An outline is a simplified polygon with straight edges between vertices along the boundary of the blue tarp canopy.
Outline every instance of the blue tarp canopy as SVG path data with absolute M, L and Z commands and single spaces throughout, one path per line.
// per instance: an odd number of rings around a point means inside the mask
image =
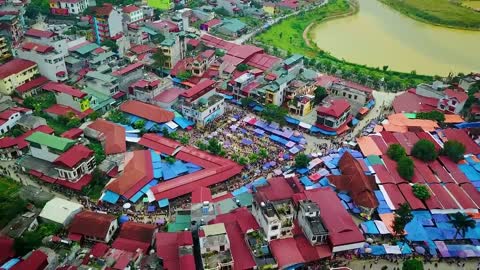
M 158 205 L 162 208 L 163 207 L 165 207 L 169 205 L 169 201 L 166 197 L 165 199 L 162 199 L 158 201 Z
M 253 144 L 253 141 L 249 139 L 243 138 L 245 139 L 242 139 L 241 143 L 247 145 L 249 145 Z
M 232 190 L 232 194 L 234 197 L 238 196 L 238 195 L 249 191 L 249 189 L 247 187 L 243 186 L 242 187 L 233 191 Z
M 308 172 L 310 170 L 307 168 L 298 168 L 296 171 L 300 174 L 304 174 Z
M 332 131 L 327 131 L 319 128 L 315 126 L 312 126 L 310 129 L 311 132 L 314 133 L 321 133 L 325 135 L 331 136 L 335 136 L 337 135 L 336 132 Z
M 129 217 L 127 215 L 123 215 L 119 217 L 119 221 L 121 224 L 126 222 L 129 221 Z
M 264 109 L 262 106 L 258 105 L 257 105 L 252 109 L 255 111 L 262 112 Z
M 116 204 L 120 196 L 120 195 L 113 192 L 109 190 L 107 190 L 104 194 L 103 198 L 102 196 L 102 201 L 104 201 L 108 202 L 112 204 Z
M 14 258 L 10 260 L 9 260 L 2 265 L 1 264 L 0 269 L 3 269 L 8 270 L 21 261 L 20 260 L 19 258 Z
M 264 130 L 257 128 L 255 130 L 254 128 L 254 132 L 257 134 L 262 135 L 266 132 Z
M 373 99 L 369 101 L 365 107 L 368 107 L 366 108 L 371 109 L 373 106 L 374 108 L 375 102 L 375 100 Z
M 300 122 L 301 121 L 294 118 L 287 116 L 285 116 L 286 123 L 287 122 L 291 124 L 298 125 Z
M 358 124 L 359 122 L 360 121 L 356 118 L 353 118 L 351 123 L 353 124 L 351 125 L 355 125 L 354 126 Z
M 266 178 L 264 177 L 262 177 L 258 179 L 253 182 L 252 185 L 256 187 L 266 185 L 268 182 Z
M 136 203 L 144 194 L 141 190 L 139 191 L 132 196 L 129 200 L 134 203 Z
M 176 117 L 175 117 L 173 121 L 177 124 L 183 129 L 185 129 L 189 126 L 193 126 L 194 124 L 193 122 L 183 117 L 178 116 Z
M 471 128 L 479 128 L 480 126 L 480 122 L 463 122 L 465 123 L 456 124 L 455 127 L 460 128 L 458 129 Z
M 311 186 L 315 183 L 311 182 L 311 180 L 306 176 L 302 176 L 300 179 L 301 182 L 307 187 Z
M 232 100 L 233 98 L 233 96 L 224 94 L 223 95 L 226 100 Z
M 366 221 L 361 224 L 362 229 L 363 229 L 366 234 L 380 234 L 380 233 L 374 222 L 375 221 L 370 220 L 368 221 Z

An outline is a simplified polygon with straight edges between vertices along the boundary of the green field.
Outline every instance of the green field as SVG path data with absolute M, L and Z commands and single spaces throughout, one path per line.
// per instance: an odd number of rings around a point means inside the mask
M 466 29 L 473 29 L 480 30 L 480 13 L 466 7 L 464 7 L 460 1 L 442 0 L 378 0 L 390 6 L 401 13 L 418 20 L 425 22 L 448 27 Z
M 348 0 L 331 0 L 327 5 L 290 17 L 272 26 L 255 37 L 256 44 L 265 48 L 276 55 L 285 56 L 285 54 L 301 54 L 311 59 L 309 64 L 320 70 L 330 73 L 336 73 L 340 72 L 344 77 L 351 79 L 355 78 L 357 82 L 365 84 L 370 83 L 371 86 L 376 87 L 384 81 L 388 89 L 399 90 L 403 90 L 407 88 L 432 79 L 432 77 L 408 73 L 404 73 L 387 70 L 383 70 L 382 67 L 368 67 L 364 65 L 351 63 L 337 58 L 317 48 L 314 42 L 310 40 L 308 33 L 306 37 L 312 47 L 309 47 L 303 37 L 303 32 L 309 25 L 344 16 L 348 16 L 356 12 L 356 6 L 351 6 Z
M 468 7 L 474 9 L 480 10 L 480 1 L 462 1 L 462 5 L 466 7 Z
M 10 221 L 19 214 L 25 210 L 26 202 L 21 199 L 18 195 L 18 193 L 21 187 L 20 183 L 14 181 L 14 180 L 1 176 L 0 177 L 0 228 L 2 228 Z

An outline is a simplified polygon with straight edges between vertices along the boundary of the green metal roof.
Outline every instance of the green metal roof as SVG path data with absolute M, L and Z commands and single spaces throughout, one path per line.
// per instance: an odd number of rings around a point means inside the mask
M 71 56 L 67 56 L 66 58 L 65 56 L 65 62 L 69 64 L 75 64 L 81 62 L 81 60 L 77 58 Z
M 97 71 L 91 71 L 86 74 L 87 77 L 103 81 L 103 82 L 107 82 L 112 83 L 116 81 L 117 79 L 116 77 L 106 74 L 101 73 Z
M 106 65 L 101 65 L 97 67 L 96 70 L 97 72 L 104 73 L 108 71 L 109 72 L 113 71 L 112 70 L 110 66 Z
M 84 88 L 83 91 L 84 92 L 96 99 L 96 104 L 91 104 L 93 110 L 97 110 L 101 109 L 106 106 L 115 102 L 115 100 L 109 96 L 95 90 L 88 87 L 86 88 Z
M 275 81 L 279 86 L 285 83 L 287 83 L 295 79 L 295 75 L 293 74 L 288 74 L 279 78 Z
M 189 215 L 181 215 L 177 214 L 175 217 L 175 222 L 173 223 L 169 223 L 168 226 L 168 232 L 175 232 L 184 231 L 185 229 L 189 229 L 191 224 L 191 216 Z
M 375 155 L 370 155 L 366 157 L 368 158 L 367 159 L 371 165 L 383 165 L 383 163 L 380 157 Z
M 115 55 L 116 54 L 110 51 L 109 52 L 105 52 L 98 55 L 92 58 L 91 63 L 95 64 L 106 60 L 107 59 Z
M 240 31 L 246 28 L 247 26 L 246 24 L 241 21 L 237 19 L 224 19 L 221 26 L 220 27 L 225 29 L 231 32 L 235 33 Z
M 83 55 L 89 53 L 94 50 L 100 47 L 100 46 L 95 43 L 88 43 L 90 44 L 86 44 L 86 45 L 76 49 L 75 52 L 76 52 Z
M 157 35 L 158 33 L 158 32 L 148 27 L 141 27 L 141 30 L 145 32 L 150 35 Z
M 63 152 L 67 150 L 75 144 L 75 141 L 68 139 L 48 134 L 41 132 L 35 132 L 24 140 L 33 143 L 35 143 L 49 147 Z
M 174 45 L 175 44 L 175 40 L 171 38 L 167 38 L 163 40 L 160 44 L 162 46 L 166 46 L 170 47 Z
M 298 54 L 295 54 L 290 57 L 284 60 L 284 62 L 286 65 L 290 65 L 294 63 L 303 58 L 303 56 Z
M 239 203 L 242 207 L 245 206 L 247 207 L 252 205 L 253 197 L 253 195 L 252 194 L 248 192 L 244 192 L 236 196 L 235 199 L 239 201 Z

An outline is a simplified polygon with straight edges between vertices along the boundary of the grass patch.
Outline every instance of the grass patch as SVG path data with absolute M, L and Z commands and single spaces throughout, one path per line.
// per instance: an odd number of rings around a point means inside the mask
M 311 59 L 317 69 L 331 73 L 336 73 L 340 72 L 344 77 L 355 78 L 357 82 L 364 84 L 369 83 L 374 87 L 384 84 L 388 89 L 401 90 L 415 86 L 420 83 L 432 80 L 432 76 L 420 75 L 413 73 L 405 73 L 388 70 L 384 70 L 379 67 L 374 68 L 364 65 L 351 63 L 343 60 L 338 59 L 326 52 L 316 47 L 314 42 L 310 40 L 311 47 L 308 46 L 303 37 L 304 30 L 312 23 L 320 23 L 326 20 L 349 15 L 356 11 L 356 5 L 352 5 L 348 0 L 331 0 L 328 4 L 306 12 L 302 12 L 295 16 L 291 16 L 272 26 L 255 37 L 256 44 L 267 49 L 273 49 L 273 54 L 283 56 L 282 52 L 289 54 L 301 54 Z
M 456 2 L 449 0 L 401 0 L 403 1 L 395 0 L 380 0 L 381 2 L 386 4 L 398 11 L 412 18 L 425 22 L 437 25 L 455 28 L 480 30 L 480 14 L 472 9 L 462 6 L 462 2 Z
M 21 187 L 21 185 L 13 180 L 9 178 L 4 177 L 0 177 L 0 228 L 2 228 L 9 222 L 19 214 L 23 212 L 26 208 L 27 202 L 21 199 L 18 194 Z

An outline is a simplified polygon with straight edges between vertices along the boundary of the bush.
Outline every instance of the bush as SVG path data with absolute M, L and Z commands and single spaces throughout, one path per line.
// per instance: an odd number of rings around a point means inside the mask
M 466 150 L 465 146 L 461 143 L 457 141 L 453 140 L 451 140 L 444 143 L 444 147 L 442 151 L 441 150 L 441 154 L 446 156 L 450 159 L 455 162 L 460 162 L 458 161 L 462 160 Z
M 415 196 L 416 197 L 421 200 L 426 200 L 430 198 L 431 196 L 428 189 L 425 185 L 421 184 L 414 184 L 412 187 L 412 191 Z
M 308 167 L 309 161 L 310 161 L 307 155 L 303 153 L 299 153 L 295 158 L 295 167 L 298 168 L 304 168 Z
M 442 112 L 436 111 L 431 111 L 429 112 L 421 112 L 416 114 L 416 118 L 418 119 L 422 119 L 433 120 L 438 122 L 441 123 L 445 121 L 445 116 Z
M 397 161 L 406 156 L 406 152 L 404 148 L 399 144 L 392 144 L 388 147 L 387 154 L 392 160 Z
M 410 259 L 404 262 L 402 268 L 402 270 L 422 270 L 424 269 L 423 264 L 421 261 L 414 258 L 415 259 Z
M 411 153 L 411 155 L 423 161 L 432 161 L 436 159 L 438 155 L 436 151 L 435 146 L 431 141 L 424 139 L 420 139 L 413 147 Z
M 408 157 L 405 156 L 399 160 L 397 164 L 397 171 L 401 177 L 409 181 L 411 180 L 414 174 L 414 164 L 412 159 Z

